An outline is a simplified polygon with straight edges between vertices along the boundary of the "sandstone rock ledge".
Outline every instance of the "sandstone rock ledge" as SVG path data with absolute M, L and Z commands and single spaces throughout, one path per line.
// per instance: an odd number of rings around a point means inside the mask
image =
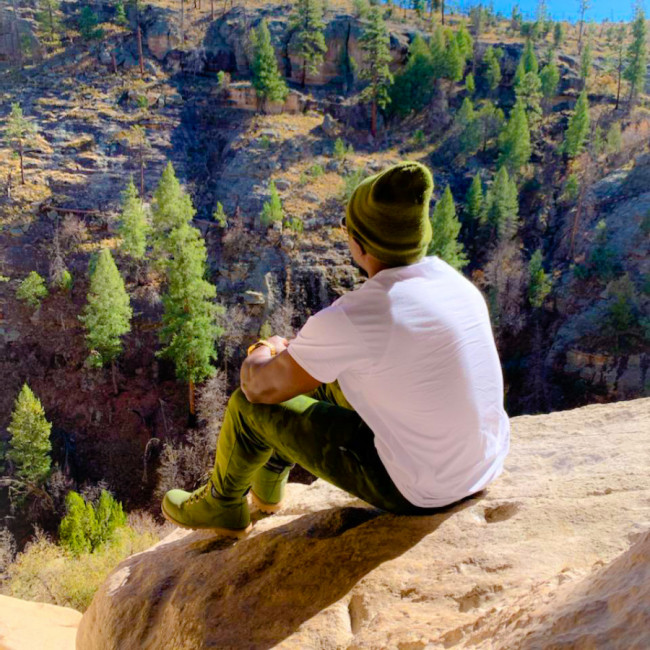
M 650 398 L 542 415 L 512 418 L 512 449 L 504 474 L 483 494 L 433 516 L 410 518 L 381 514 L 320 481 L 311 486 L 291 485 L 289 504 L 281 514 L 259 520 L 251 537 L 234 543 L 201 532 L 178 531 L 152 549 L 124 561 L 101 588 L 79 626 L 77 650 L 152 649 L 197 650 L 203 648 L 463 648 L 650 648 Z

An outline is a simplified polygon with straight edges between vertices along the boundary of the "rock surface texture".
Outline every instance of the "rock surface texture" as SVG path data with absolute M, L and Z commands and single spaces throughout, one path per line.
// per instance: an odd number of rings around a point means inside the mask
M 512 419 L 512 449 L 504 474 L 484 493 L 432 516 L 409 518 L 383 514 L 320 481 L 308 486 L 292 484 L 287 505 L 280 514 L 258 520 L 251 537 L 235 543 L 201 532 L 177 531 L 157 546 L 122 563 L 101 588 L 81 622 L 77 638 L 78 650 L 173 647 L 177 650 L 207 648 L 363 648 L 641 648 L 650 646 L 650 473 L 650 398 Z
M 0 649 L 5 650 L 34 650 L 38 649 L 59 650 L 71 650 L 74 646 L 77 627 L 81 618 L 81 613 L 69 608 L 42 603 L 31 602 L 0 595 Z

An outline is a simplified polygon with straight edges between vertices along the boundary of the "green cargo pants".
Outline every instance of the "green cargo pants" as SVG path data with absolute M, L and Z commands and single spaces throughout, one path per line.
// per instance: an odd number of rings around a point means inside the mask
M 308 395 L 301 395 L 282 403 L 270 405 L 249 403 L 240 388 L 234 392 L 228 403 L 218 442 L 212 480 L 217 491 L 225 498 L 239 498 L 249 490 L 255 471 L 273 457 L 275 463 L 298 464 L 313 474 L 376 507 L 397 514 L 428 514 L 436 510 L 415 507 L 397 489 L 380 459 L 374 445 L 374 434 L 347 401 L 337 383 L 323 385 Z

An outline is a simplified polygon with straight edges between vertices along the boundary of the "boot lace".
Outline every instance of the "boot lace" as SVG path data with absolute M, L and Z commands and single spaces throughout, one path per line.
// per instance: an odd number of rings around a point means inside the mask
M 188 504 L 193 504 L 197 502 L 203 498 L 210 484 L 209 482 L 203 486 L 195 491 L 190 496 L 187 501 Z

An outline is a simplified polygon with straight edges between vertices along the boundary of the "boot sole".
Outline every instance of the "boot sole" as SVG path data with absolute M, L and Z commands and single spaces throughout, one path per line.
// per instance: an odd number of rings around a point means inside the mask
M 268 514 L 274 514 L 279 511 L 282 507 L 282 501 L 276 504 L 270 504 L 263 501 L 251 490 L 250 492 L 252 504 L 261 512 Z
M 178 527 L 185 529 L 198 531 L 203 530 L 210 530 L 224 537 L 229 537 L 239 539 L 246 537 L 252 530 L 252 523 L 245 528 L 241 529 L 231 529 L 219 527 L 193 527 L 177 521 L 166 512 L 163 506 L 160 507 L 164 518 L 171 523 Z

